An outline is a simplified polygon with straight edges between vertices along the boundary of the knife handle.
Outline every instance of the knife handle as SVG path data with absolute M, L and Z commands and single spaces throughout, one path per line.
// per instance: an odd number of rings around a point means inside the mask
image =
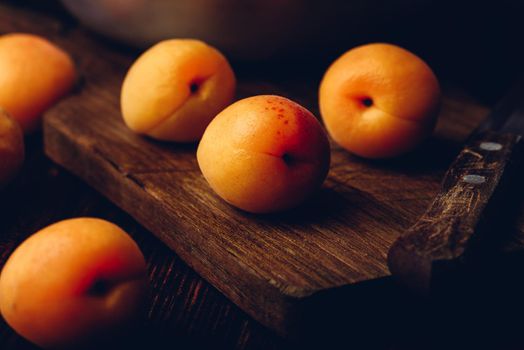
M 388 255 L 388 265 L 391 272 L 403 284 L 417 293 L 428 294 L 436 271 L 441 266 L 446 266 L 445 270 L 462 259 L 474 241 L 479 222 L 486 207 L 513 158 L 518 151 L 521 137 L 513 134 L 486 131 L 471 138 L 445 174 L 440 191 L 428 209 L 414 225 L 391 246 Z

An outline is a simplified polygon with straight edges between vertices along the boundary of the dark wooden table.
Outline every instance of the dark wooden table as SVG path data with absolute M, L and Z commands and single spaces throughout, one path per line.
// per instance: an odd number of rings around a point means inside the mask
M 11 253 L 27 236 L 54 222 L 71 217 L 88 216 L 104 218 L 119 225 L 136 240 L 146 257 L 151 284 L 151 300 L 141 334 L 132 336 L 127 346 L 132 344 L 137 347 L 164 348 L 195 348 L 199 347 L 226 348 L 272 349 L 285 347 L 286 342 L 253 320 L 193 271 L 162 243 L 123 212 L 80 180 L 54 164 L 43 154 L 41 133 L 26 138 L 27 157 L 24 167 L 16 180 L 0 193 L 0 267 L 4 264 Z M 31 349 L 35 347 L 18 336 L 0 317 L 0 349 Z M 39 4 L 35 1 L 28 8 L 53 17 L 65 18 L 65 15 L 57 5 Z
M 67 218 L 82 216 L 100 217 L 115 223 L 132 235 L 146 256 L 151 284 L 151 295 L 147 315 L 140 328 L 140 332 L 130 335 L 122 346 L 129 348 L 226 348 L 249 349 L 279 349 L 301 347 L 314 344 L 298 344 L 281 338 L 255 321 L 227 299 L 218 291 L 199 276 L 169 249 L 133 219 L 76 177 L 51 162 L 43 153 L 42 136 L 36 133 L 26 139 L 27 157 L 23 170 L 13 183 L 0 193 L 0 267 L 4 264 L 11 253 L 27 236 L 52 223 Z M 408 329 L 398 334 L 387 333 L 386 339 L 381 342 L 382 348 L 393 349 L 420 348 L 420 341 L 424 342 L 424 348 L 428 348 L 436 334 L 423 332 L 423 324 L 420 328 Z M 0 319 L 0 349 L 31 349 L 35 347 L 17 335 L 4 321 Z M 29 1 L 24 4 L 29 9 L 66 22 L 72 26 L 78 25 L 53 1 L 43 4 L 39 1 Z M 417 306 L 411 308 L 409 315 L 416 317 L 422 316 L 413 311 Z M 316 344 L 331 344 L 328 340 L 318 339 Z M 10 1 L 10 6 L 20 6 L 18 1 Z M 404 315 L 399 315 L 399 322 L 404 322 Z M 377 337 L 385 336 L 377 330 Z M 415 322 L 408 327 L 413 327 Z

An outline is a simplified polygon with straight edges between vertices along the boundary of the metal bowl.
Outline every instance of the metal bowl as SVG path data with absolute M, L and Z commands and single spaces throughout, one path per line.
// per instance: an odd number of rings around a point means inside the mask
M 217 47 L 236 59 L 257 60 L 280 57 L 299 52 L 306 53 L 322 49 L 336 42 L 345 41 L 351 38 L 359 38 L 379 28 L 385 28 L 391 22 L 397 22 L 427 5 L 431 0 L 406 0 L 398 1 L 376 0 L 331 0 L 315 1 L 293 0 L 100 0 L 61 0 L 66 8 L 84 24 L 97 32 L 131 45 L 144 48 L 160 40 L 177 37 L 188 37 L 201 39 Z

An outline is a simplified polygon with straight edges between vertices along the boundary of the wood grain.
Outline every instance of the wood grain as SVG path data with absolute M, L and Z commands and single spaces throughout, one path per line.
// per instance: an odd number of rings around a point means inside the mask
M 125 128 L 120 117 L 118 101 L 120 84 L 132 57 L 112 51 L 77 28 L 56 33 L 55 40 L 74 55 L 84 80 L 77 92 L 47 115 L 45 129 L 46 151 L 55 161 L 71 170 L 136 218 L 173 249 L 191 266 L 237 304 L 261 322 L 285 334 L 295 332 L 297 316 L 307 314 L 302 301 L 322 291 L 389 276 L 386 261 L 387 250 L 396 237 L 415 220 L 438 189 L 441 174 L 468 133 L 481 119 L 487 110 L 461 98 L 446 98 L 437 135 L 417 153 L 396 161 L 370 162 L 355 158 L 339 148 L 333 147 L 332 168 L 325 185 L 319 193 L 301 208 L 281 215 L 259 216 L 245 214 L 228 206 L 212 193 L 198 171 L 194 156 L 195 146 L 163 144 L 134 135 Z M 316 82 L 308 82 L 309 89 L 287 86 L 283 88 L 273 82 L 241 80 L 239 97 L 266 92 L 278 92 L 295 99 L 314 110 Z
M 10 186 L 0 193 L 0 267 L 4 264 L 11 253 L 29 235 L 54 222 L 73 217 L 86 216 L 103 218 L 117 224 L 130 234 L 140 247 L 146 258 L 150 282 L 151 296 L 147 306 L 147 312 L 138 332 L 130 334 L 113 348 L 138 349 L 157 349 L 161 348 L 186 349 L 202 348 L 247 349 L 276 349 L 287 348 L 287 343 L 256 322 L 228 300 L 218 291 L 201 278 L 167 247 L 127 215 L 79 179 L 50 161 L 43 153 L 41 135 L 35 135 L 27 140 L 27 158 L 22 172 Z M 37 349 L 19 336 L 0 317 L 0 349 Z
M 121 121 L 118 99 L 121 81 L 133 58 L 110 49 L 76 28 L 57 37 L 56 41 L 74 55 L 84 81 L 76 92 L 46 115 L 44 129 L 46 153 L 55 161 L 79 176 L 130 214 L 162 240 L 196 271 L 257 320 L 285 335 L 294 335 L 301 332 L 301 321 L 308 318 L 308 299 L 322 292 L 339 287 L 354 285 L 389 276 L 386 260 L 387 251 L 393 242 L 421 213 L 437 191 L 442 173 L 467 135 L 486 113 L 485 109 L 464 99 L 445 98 L 439 126 L 434 138 L 415 153 L 395 161 L 371 162 L 356 158 L 334 145 L 331 170 L 323 189 L 301 207 L 288 213 L 260 216 L 246 214 L 227 205 L 210 190 L 198 170 L 195 158 L 195 146 L 160 143 L 132 134 Z M 274 91 L 297 100 L 314 110 L 317 82 L 307 82 L 307 95 L 292 86 L 281 87 L 272 81 L 245 80 L 240 76 L 239 97 Z
M 455 268 L 452 264 L 460 266 L 459 260 L 464 260 L 467 255 L 479 252 L 470 252 L 475 245 L 481 230 L 482 219 L 488 215 L 486 210 L 497 190 L 502 190 L 502 180 L 511 181 L 505 186 L 511 186 L 513 192 L 520 187 L 518 183 L 520 179 L 516 177 L 519 172 L 522 154 L 519 135 L 487 131 L 475 135 L 466 145 L 445 174 L 440 191 L 427 210 L 412 227 L 395 242 L 389 251 L 388 262 L 391 271 L 408 287 L 414 291 L 424 294 L 430 294 L 436 270 L 445 268 L 448 273 Z M 507 201 L 506 206 L 510 206 Z
M 23 173 L 12 187 L 1 195 L 0 247 L 1 265 L 20 241 L 32 232 L 54 221 L 73 216 L 85 215 L 102 217 L 117 223 L 131 233 L 147 257 L 153 291 L 147 321 L 140 333 L 131 336 L 127 344 L 118 344 L 120 348 L 172 347 L 181 348 L 209 347 L 222 348 L 276 348 L 281 342 L 227 301 L 216 290 L 200 279 L 177 257 L 129 217 L 118 210 L 80 182 L 49 163 L 38 151 L 35 159 L 29 159 Z M 380 348 L 420 348 L 421 343 L 438 348 L 449 347 L 450 339 L 457 347 L 470 348 L 474 335 L 479 344 L 486 345 L 485 338 L 493 339 L 493 347 L 500 348 L 501 343 L 511 343 L 520 328 L 518 323 L 502 321 L 501 332 L 494 332 L 491 327 L 507 317 L 506 309 L 519 316 L 520 288 L 502 283 L 504 279 L 514 280 L 523 261 L 510 258 L 511 270 L 492 268 L 483 271 L 483 279 L 461 299 L 455 295 L 443 305 L 413 304 L 413 299 L 393 287 L 389 277 L 321 290 L 307 297 L 293 298 L 290 307 L 296 319 L 302 319 L 310 335 L 318 335 L 320 326 L 330 327 L 353 347 L 359 335 L 363 338 L 362 347 L 369 348 L 377 341 L 385 343 Z M 459 93 L 448 88 L 441 119 L 434 138 L 416 153 L 401 159 L 382 162 L 367 162 L 350 156 L 339 149 L 334 149 L 335 162 L 324 190 L 317 196 L 321 201 L 307 204 L 304 208 L 284 216 L 264 217 L 245 216 L 246 222 L 287 227 L 307 230 L 309 221 L 304 221 L 303 214 L 322 228 L 331 215 L 317 209 L 327 205 L 330 210 L 348 205 L 350 209 L 336 211 L 348 217 L 354 207 L 357 213 L 356 219 L 383 220 L 376 223 L 354 223 L 360 231 L 378 227 L 387 231 L 386 223 L 394 221 L 391 236 L 416 221 L 438 189 L 441 176 L 460 148 L 465 136 L 479 121 L 487 110 Z M 73 53 L 82 70 L 87 87 L 95 85 L 102 89 L 108 84 L 111 88 L 88 99 L 95 107 L 81 110 L 78 116 L 96 120 L 104 119 L 100 112 L 117 110 L 118 84 L 112 74 L 122 75 L 132 55 L 114 53 L 109 44 L 92 37 L 68 22 L 51 21 L 39 15 L 0 6 L 0 32 L 21 31 L 35 32 L 49 37 Z M 147 181 L 152 181 L 158 172 L 194 172 L 192 160 L 177 168 L 132 169 L 141 158 L 117 158 L 125 163 L 117 164 L 97 149 L 98 130 L 85 128 L 93 133 L 79 138 L 87 140 L 91 157 L 102 157 L 111 172 L 134 183 L 140 178 L 142 191 Z M 252 81 L 242 78 L 240 96 L 256 93 L 278 92 L 296 99 L 316 112 L 314 81 L 302 82 L 298 79 L 284 83 L 257 79 Z M 34 348 L 13 335 L 4 323 L 0 323 L 0 348 Z M 168 146 L 145 140 L 154 150 L 167 149 L 167 161 L 162 150 L 158 156 L 167 162 L 174 155 L 194 152 L 194 146 Z M 320 335 L 316 343 L 306 342 L 307 348 L 341 347 L 334 339 Z M 84 74 L 97 70 L 99 55 L 110 78 Z M 335 243 L 345 244 L 345 231 L 354 234 L 355 229 L 344 227 L 343 222 L 336 228 L 342 230 Z M 514 237 L 506 249 L 513 250 L 522 247 L 522 234 Z M 89 168 L 90 159 L 74 158 L 75 147 L 67 161 L 84 163 L 82 167 Z M 87 169 L 92 181 L 100 181 L 94 169 Z M 243 215 L 225 206 L 223 215 Z M 97 127 L 107 128 L 116 117 L 108 117 L 109 124 L 95 123 Z M 40 140 L 36 137 L 29 149 L 39 149 Z M 200 183 L 195 174 L 185 186 Z M 126 199 L 118 188 L 113 190 L 119 200 Z M 211 201 L 219 207 L 221 202 L 215 197 Z M 524 227 L 524 214 L 517 226 Z M 203 190 L 202 198 L 213 195 Z M 171 198 L 177 198 L 178 192 L 173 191 Z M 492 287 L 486 290 L 486 278 Z M 466 321 L 461 312 L 471 316 Z M 110 108 L 100 107 L 109 101 Z M 258 292 L 250 288 L 245 294 Z M 72 135 L 65 133 L 67 143 Z M 77 94 L 85 94 L 80 86 Z M 401 346 L 406 340 L 411 346 Z M 344 216 L 343 221 L 354 222 Z M 312 242 L 304 239 L 304 246 Z
M 21 172 L 10 186 L 0 191 L 0 269 L 15 248 L 28 236 L 44 227 L 57 221 L 73 217 L 86 216 L 103 218 L 117 224 L 130 234 L 140 247 L 146 258 L 151 288 L 151 296 L 147 306 L 147 312 L 138 331 L 128 336 L 110 349 L 193 349 L 197 348 L 232 349 L 288 349 L 289 344 L 261 325 L 231 302 L 190 268 L 171 250 L 134 220 L 82 181 L 52 162 L 43 154 L 43 142 L 41 132 L 26 138 L 26 160 Z M 52 17 L 26 9 L 0 5 L 0 34 L 16 31 L 31 32 L 51 38 L 61 37 L 71 29 L 72 23 L 59 21 Z M 0 350 L 34 350 L 38 348 L 18 335 L 0 318 Z M 50 2 L 37 4 L 47 6 Z M 17 0 L 14 5 L 22 5 Z

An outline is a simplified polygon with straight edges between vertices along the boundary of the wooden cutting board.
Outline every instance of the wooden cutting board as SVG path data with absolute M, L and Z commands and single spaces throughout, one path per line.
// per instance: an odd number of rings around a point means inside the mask
M 25 31 L 46 35 L 70 52 L 76 60 L 82 80 L 75 92 L 46 114 L 44 125 L 45 149 L 48 156 L 83 179 L 131 215 L 170 247 L 201 275 L 257 320 L 284 335 L 292 335 L 299 331 L 302 321 L 315 317 L 319 308 L 336 308 L 338 299 L 343 299 L 375 280 L 382 280 L 390 275 L 385 260 L 390 245 L 424 210 L 438 190 L 441 177 L 467 135 L 488 111 L 461 95 L 448 89 L 434 137 L 413 154 L 399 159 L 384 161 L 367 161 L 353 156 L 333 144 L 331 170 L 321 190 L 301 207 L 285 213 L 269 215 L 252 215 L 231 207 L 214 194 L 201 175 L 195 157 L 196 145 L 171 144 L 159 142 L 133 134 L 123 124 L 119 107 L 120 84 L 133 58 L 80 29 L 72 29 L 36 18 L 40 22 L 37 30 L 30 19 L 16 23 L 16 10 L 3 9 L 0 15 L 0 32 Z M 317 81 L 280 82 L 246 78 L 240 75 L 238 98 L 263 93 L 277 93 L 299 101 L 318 115 L 316 104 Z

